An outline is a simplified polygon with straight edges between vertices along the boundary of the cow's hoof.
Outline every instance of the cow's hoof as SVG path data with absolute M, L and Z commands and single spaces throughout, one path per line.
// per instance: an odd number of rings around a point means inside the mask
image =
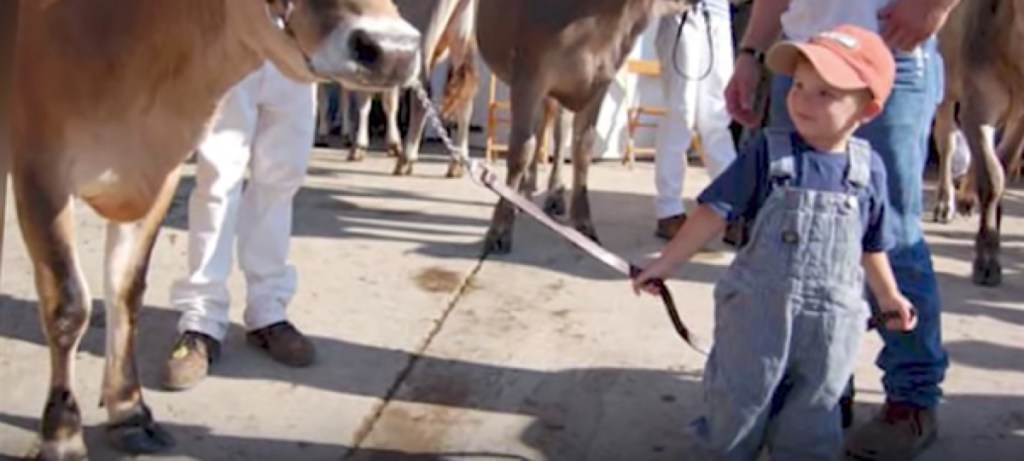
M 451 163 L 446 173 L 446 178 L 459 178 L 463 177 L 465 173 L 465 169 L 461 163 Z
M 47 441 L 43 442 L 37 447 L 33 449 L 34 453 L 30 453 L 25 459 L 29 459 L 35 461 L 88 461 L 88 456 L 86 448 L 80 434 L 67 440 L 59 441 Z
M 554 192 L 545 199 L 543 210 L 550 216 L 564 216 L 567 210 L 566 201 L 564 195 L 560 192 Z
M 600 241 L 597 235 L 594 225 L 590 222 L 576 224 L 575 229 L 596 243 L 600 244 Z
M 359 146 L 353 146 L 350 150 L 347 160 L 354 162 L 359 162 L 365 159 L 366 148 Z
M 399 160 L 396 164 L 392 174 L 395 176 L 408 176 L 412 174 L 413 168 L 413 163 L 407 161 Z
M 933 212 L 933 220 L 935 223 L 946 224 L 951 223 L 953 216 L 953 207 L 949 204 L 944 202 L 936 205 Z
M 163 452 L 175 446 L 176 442 L 172 435 L 155 422 L 148 408 L 143 407 L 143 413 L 130 418 L 122 422 L 109 425 L 107 429 L 107 435 L 114 447 L 124 452 L 134 454 L 151 454 Z
M 400 157 L 402 153 L 402 151 L 401 147 L 397 144 L 391 143 L 393 144 L 389 144 L 388 149 L 388 156 L 391 157 Z
M 512 237 L 510 231 L 499 231 L 489 230 L 485 238 L 483 249 L 484 254 L 490 254 L 505 255 L 510 253 L 512 249 Z
M 972 273 L 972 279 L 975 284 L 980 286 L 993 287 L 1000 286 L 1002 279 L 1002 269 L 1000 264 L 994 260 L 990 260 L 986 262 L 975 260 Z
M 963 216 L 968 217 L 972 214 L 974 208 L 976 203 L 974 196 L 958 196 L 956 199 L 956 211 Z

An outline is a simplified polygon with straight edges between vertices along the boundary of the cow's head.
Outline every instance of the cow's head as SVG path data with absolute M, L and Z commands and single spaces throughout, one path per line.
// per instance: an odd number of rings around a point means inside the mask
M 402 18 L 391 0 L 246 0 L 265 3 L 266 16 L 263 21 L 275 29 L 271 38 L 262 33 L 265 54 L 289 77 L 305 80 L 336 80 L 350 87 L 370 90 L 407 85 L 417 77 L 420 66 L 420 33 Z

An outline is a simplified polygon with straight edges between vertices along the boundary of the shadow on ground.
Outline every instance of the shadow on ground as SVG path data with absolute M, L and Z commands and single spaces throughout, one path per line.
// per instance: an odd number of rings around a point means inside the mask
M 406 369 L 415 361 L 415 371 L 399 389 L 391 401 L 417 403 L 450 416 L 466 410 L 525 416 L 534 421 L 521 437 L 524 443 L 546 455 L 542 459 L 593 459 L 594 453 L 650 452 L 652 459 L 677 459 L 686 441 L 681 432 L 692 413 L 688 408 L 699 399 L 697 376 L 658 370 L 619 368 L 545 371 L 446 359 L 425 355 L 414 356 L 404 352 L 321 337 L 314 337 L 320 360 L 312 369 L 290 369 L 273 364 L 269 359 L 244 346 L 241 328 L 232 324 L 223 353 L 225 358 L 213 368 L 213 376 L 233 379 L 272 380 L 379 399 L 387 395 L 396 370 Z M 201 459 L 336 459 L 346 447 L 293 440 L 271 440 L 221 435 L 197 421 L 189 425 L 169 425 L 180 446 L 166 458 L 183 455 Z M 429 416 L 425 420 L 396 418 L 399 426 L 377 425 L 373 433 L 395 447 L 428 447 L 411 453 L 383 450 L 360 450 L 355 459 L 387 461 L 529 459 L 515 454 L 487 453 L 451 453 L 431 438 L 434 431 L 444 431 L 443 421 Z M 161 366 L 166 359 L 173 333 L 166 326 L 175 324 L 176 312 L 147 306 L 140 316 L 140 340 L 138 353 L 140 370 L 147 392 L 157 391 Z M 5 297 L 0 304 L 0 336 L 44 345 L 33 302 Z M 93 327 L 88 330 L 79 350 L 97 356 L 103 356 L 103 328 Z M 91 427 L 87 433 L 87 442 L 99 459 L 111 459 L 101 427 Z M 0 415 L 0 422 L 34 432 L 39 420 L 15 415 Z M 182 394 L 176 408 L 187 403 L 187 394 Z M 79 401 L 91 401 L 97 396 L 79 395 Z M 44 376 L 29 378 L 39 380 L 39 386 L 46 385 Z M 351 435 L 338 434 L 339 443 Z M 361 417 L 365 415 L 342 415 L 338 417 Z

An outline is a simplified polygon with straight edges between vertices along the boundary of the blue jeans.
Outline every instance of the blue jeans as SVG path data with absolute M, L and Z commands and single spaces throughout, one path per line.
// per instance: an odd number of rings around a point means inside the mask
M 881 114 L 858 130 L 856 135 L 868 140 L 881 157 L 886 167 L 891 211 L 887 228 L 896 239 L 896 245 L 888 254 L 900 291 L 913 303 L 918 315 L 918 325 L 914 331 L 907 333 L 880 331 L 885 344 L 875 364 L 884 371 L 883 384 L 889 401 L 910 403 L 927 409 L 936 406 L 941 396 L 940 384 L 948 367 L 948 357 L 941 340 L 941 304 L 929 248 L 925 241 L 920 223 L 923 199 L 922 180 L 927 154 L 932 119 L 943 89 L 942 62 L 933 37 L 919 48 L 916 53 L 896 53 L 896 76 L 893 90 Z M 769 125 L 791 127 L 792 123 L 786 110 L 785 99 L 791 83 L 791 78 L 777 75 L 773 78 Z M 877 309 L 876 303 L 869 297 L 873 309 Z

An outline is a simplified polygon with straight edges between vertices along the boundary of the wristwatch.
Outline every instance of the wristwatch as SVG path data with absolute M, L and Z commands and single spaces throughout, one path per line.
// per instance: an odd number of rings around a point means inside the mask
M 752 47 L 746 46 L 738 48 L 738 52 L 742 54 L 748 54 L 752 56 L 758 63 L 763 64 L 764 62 L 764 52 L 758 50 Z

